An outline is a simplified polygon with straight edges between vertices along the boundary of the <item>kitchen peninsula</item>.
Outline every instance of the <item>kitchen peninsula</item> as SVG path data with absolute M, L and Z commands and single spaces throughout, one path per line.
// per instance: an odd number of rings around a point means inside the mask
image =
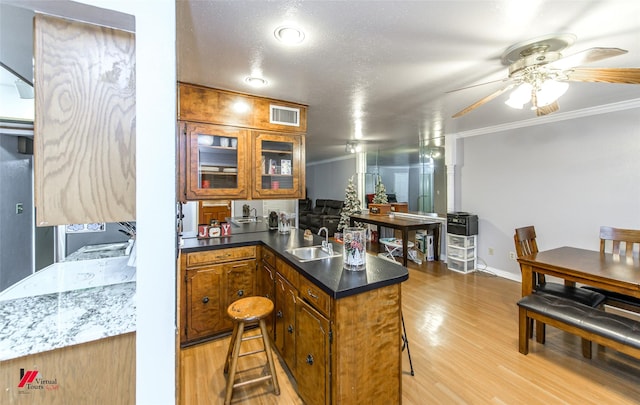
M 231 324 L 224 325 L 222 318 L 218 330 L 207 332 L 188 324 L 201 322 L 196 311 L 208 311 L 209 325 L 218 311 L 225 310 L 228 302 L 249 295 L 263 295 L 275 300 L 275 316 L 268 326 L 274 346 L 295 379 L 299 395 L 308 403 L 337 403 L 342 404 L 376 402 L 382 397 L 390 403 L 400 403 L 401 394 L 401 283 L 409 278 L 405 267 L 368 255 L 365 271 L 356 272 L 343 270 L 342 246 L 334 243 L 334 250 L 339 253 L 336 257 L 303 262 L 286 251 L 301 246 L 317 246 L 324 239 L 314 235 L 312 240 L 305 240 L 302 231 L 294 229 L 288 235 L 262 229 L 260 223 L 233 227 L 231 237 L 204 239 L 184 239 L 180 259 L 180 287 L 179 312 L 183 346 L 192 345 L 230 331 Z M 215 285 L 211 288 L 196 285 L 199 278 Z M 233 265 L 248 270 L 234 275 Z M 195 332 L 193 340 L 188 331 Z M 190 394 L 182 392 L 183 398 Z

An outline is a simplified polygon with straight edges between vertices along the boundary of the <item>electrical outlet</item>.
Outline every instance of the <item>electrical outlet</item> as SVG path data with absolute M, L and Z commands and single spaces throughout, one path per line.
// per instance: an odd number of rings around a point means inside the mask
M 492 248 L 488 248 L 488 255 L 494 255 L 494 249 Z
M 509 257 L 510 259 L 515 261 L 517 259 L 516 254 L 515 252 L 509 252 Z

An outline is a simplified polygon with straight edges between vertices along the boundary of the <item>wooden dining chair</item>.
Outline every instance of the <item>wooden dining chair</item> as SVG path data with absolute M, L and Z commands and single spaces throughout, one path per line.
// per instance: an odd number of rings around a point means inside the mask
M 640 230 L 615 228 L 607 226 L 600 226 L 600 252 L 605 253 L 609 252 L 618 255 L 631 259 L 640 255 Z M 640 299 L 635 297 L 595 287 L 587 286 L 583 288 L 604 294 L 606 298 L 605 305 L 611 306 L 635 312 L 640 312 Z
M 588 306 L 596 308 L 602 306 L 606 299 L 604 294 L 586 289 L 546 281 L 544 275 L 534 273 L 534 290 L 537 291 L 574 300 Z M 538 252 L 538 248 L 536 240 L 536 235 L 534 226 L 528 226 L 515 229 L 514 240 L 516 251 L 518 257 L 533 254 Z M 536 340 L 540 343 L 544 343 L 545 339 L 545 324 L 540 321 L 536 321 L 535 327 L 536 333 Z M 587 340 L 583 339 L 582 343 L 584 356 L 590 358 L 591 348 L 591 342 Z

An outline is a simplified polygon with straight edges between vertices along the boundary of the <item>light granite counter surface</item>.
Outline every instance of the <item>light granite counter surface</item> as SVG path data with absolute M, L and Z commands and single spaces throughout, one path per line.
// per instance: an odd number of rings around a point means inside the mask
M 127 266 L 127 257 L 114 258 L 63 263 L 57 263 L 33 275 L 0 293 L 0 361 L 11 359 L 135 331 L 136 327 L 136 292 L 135 269 Z

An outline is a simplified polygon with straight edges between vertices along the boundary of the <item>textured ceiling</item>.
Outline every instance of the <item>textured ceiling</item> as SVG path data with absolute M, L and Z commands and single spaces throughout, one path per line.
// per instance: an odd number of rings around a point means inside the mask
M 571 33 L 577 36 L 575 43 L 564 51 L 565 56 L 592 47 L 618 47 L 628 50 L 628 54 L 595 63 L 592 67 L 640 67 L 640 2 L 630 1 L 278 1 L 177 1 L 178 80 L 309 104 L 309 120 L 307 140 L 307 162 L 344 156 L 346 141 L 354 138 L 355 118 L 361 117 L 367 151 L 416 151 L 420 135 L 427 138 L 503 125 L 537 118 L 531 110 L 514 110 L 504 105 L 505 95 L 456 120 L 450 116 L 500 87 L 499 82 L 452 93 L 448 91 L 507 77 L 507 67 L 500 62 L 500 55 L 514 43 L 554 33 Z M 632 85 L 577 83 L 560 100 L 560 114 L 640 98 L 640 86 Z M 286 21 L 293 21 L 306 30 L 306 41 L 297 47 L 285 47 L 274 40 L 273 29 Z M 268 87 L 254 90 L 242 81 L 253 71 L 259 71 L 270 82 Z

